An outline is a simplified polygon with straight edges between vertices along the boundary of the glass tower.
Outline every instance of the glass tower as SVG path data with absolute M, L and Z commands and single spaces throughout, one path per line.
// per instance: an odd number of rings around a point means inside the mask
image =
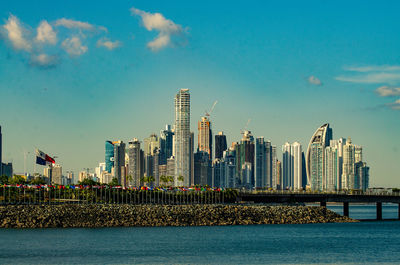
M 114 166 L 114 146 L 113 142 L 109 141 L 106 141 L 105 144 L 105 162 L 106 166 L 105 170 L 109 173 L 111 173 L 112 169 Z

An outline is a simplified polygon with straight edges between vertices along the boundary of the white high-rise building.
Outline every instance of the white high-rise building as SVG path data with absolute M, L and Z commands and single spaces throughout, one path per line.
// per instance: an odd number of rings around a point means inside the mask
M 174 144 L 175 178 L 174 182 L 175 186 L 190 186 L 192 177 L 191 170 L 191 144 L 190 121 L 190 96 L 189 89 L 181 89 L 175 97 L 175 127 Z
M 347 142 L 343 147 L 343 162 L 342 183 L 342 189 L 346 189 L 346 190 L 350 189 L 354 186 L 355 170 L 355 146 L 351 143 L 351 139 L 349 138 Z
M 297 190 L 301 190 L 303 186 L 302 179 L 302 148 L 300 143 L 296 142 L 290 145 L 288 142 L 282 146 L 283 158 L 282 162 L 283 166 L 282 170 L 283 172 L 283 188 L 287 188 Z

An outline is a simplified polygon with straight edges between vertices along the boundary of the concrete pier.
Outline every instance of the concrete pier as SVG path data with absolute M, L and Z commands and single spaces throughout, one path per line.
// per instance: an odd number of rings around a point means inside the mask
M 349 217 L 349 202 L 344 202 L 343 205 L 343 215 Z
M 382 220 L 382 202 L 377 202 L 376 205 L 376 219 L 378 220 Z

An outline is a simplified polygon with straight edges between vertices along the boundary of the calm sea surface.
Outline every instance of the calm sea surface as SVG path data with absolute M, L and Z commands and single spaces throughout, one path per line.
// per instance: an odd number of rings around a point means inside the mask
M 73 229 L 27 229 L 23 230 L 7 229 L 0 229 L 0 264 L 53 264 L 58 263 L 81 264 L 124 264 L 128 263 L 155 264 L 185 264 L 189 263 L 206 264 L 301 264 L 319 263 L 323 264 L 332 263 L 371 264 L 379 263 L 400 264 L 400 221 L 387 221 L 385 222 L 369 222 L 338 224 L 276 225 L 235 226 L 215 227 L 175 227 L 129 228 Z M 375 206 L 350 206 L 350 214 L 356 218 L 373 218 L 375 214 Z M 384 218 L 397 218 L 397 206 L 385 205 L 383 210 Z M 328 206 L 339 211 L 340 206 Z

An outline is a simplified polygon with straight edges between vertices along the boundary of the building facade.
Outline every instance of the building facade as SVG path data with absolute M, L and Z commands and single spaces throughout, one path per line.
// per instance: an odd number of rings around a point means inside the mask
M 175 97 L 175 124 L 174 147 L 175 175 L 174 173 L 175 180 L 174 182 L 175 186 L 190 186 L 192 177 L 191 170 L 192 161 L 191 158 L 191 146 L 190 123 L 190 96 L 189 89 L 181 89 Z M 183 181 L 179 180 L 183 178 Z
M 211 124 L 210 120 L 206 117 L 202 117 L 200 121 L 198 123 L 198 152 L 205 152 L 209 154 L 209 159 L 212 160 L 212 135 Z
M 223 157 L 223 152 L 227 150 L 227 144 L 226 135 L 224 135 L 222 131 L 215 135 L 215 158 L 220 159 Z

